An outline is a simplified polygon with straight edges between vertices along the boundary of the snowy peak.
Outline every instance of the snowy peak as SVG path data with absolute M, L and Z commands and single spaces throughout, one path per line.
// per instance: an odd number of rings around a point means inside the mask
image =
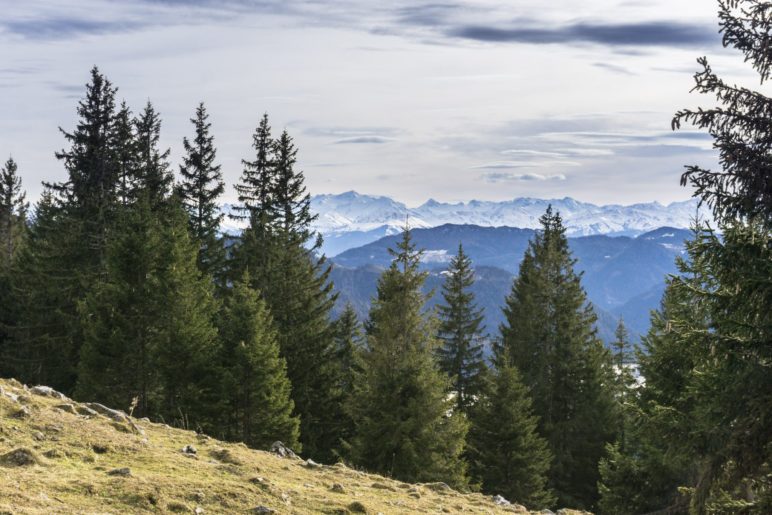
M 336 195 L 319 195 L 312 198 L 312 209 L 319 216 L 315 228 L 323 234 L 328 235 L 349 232 L 366 232 L 385 227 L 393 228 L 402 227 L 407 220 L 411 227 L 436 227 L 447 223 L 479 225 L 485 227 L 508 226 L 522 228 L 538 228 L 539 218 L 550 204 L 562 214 L 569 236 L 605 234 L 635 236 L 664 226 L 687 228 L 698 213 L 696 200 L 677 202 L 665 206 L 657 202 L 629 205 L 597 205 L 581 202 L 569 197 L 558 199 L 519 198 L 498 202 L 472 200 L 464 203 L 444 203 L 431 199 L 416 208 L 409 208 L 404 204 L 387 197 L 363 195 L 352 191 Z M 701 209 L 700 216 L 708 216 L 707 212 Z

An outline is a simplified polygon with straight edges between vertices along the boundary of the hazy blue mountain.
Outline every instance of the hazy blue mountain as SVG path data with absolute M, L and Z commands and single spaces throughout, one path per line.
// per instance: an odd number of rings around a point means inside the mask
M 636 237 L 599 235 L 570 238 L 569 243 L 577 261 L 577 268 L 584 273 L 583 284 L 599 316 L 598 331 L 605 341 L 611 341 L 619 316 L 623 317 L 630 330 L 636 337 L 647 330 L 650 310 L 658 308 L 666 276 L 676 272 L 675 258 L 683 252 L 683 241 L 690 236 L 690 231 L 676 228 L 660 228 Z M 504 227 L 497 228 L 448 224 L 439 227 L 413 230 L 414 240 L 419 248 L 425 249 L 423 265 L 430 273 L 426 289 L 438 291 L 431 305 L 439 301 L 439 288 L 442 283 L 442 273 L 461 242 L 474 263 L 477 279 L 474 289 L 478 302 L 486 311 L 486 322 L 490 333 L 495 334 L 502 320 L 501 309 L 533 230 Z M 331 260 L 336 264 L 332 278 L 340 295 L 341 306 L 350 301 L 361 316 L 365 318 L 380 273 L 391 261 L 387 250 L 397 242 L 397 234 L 342 253 Z

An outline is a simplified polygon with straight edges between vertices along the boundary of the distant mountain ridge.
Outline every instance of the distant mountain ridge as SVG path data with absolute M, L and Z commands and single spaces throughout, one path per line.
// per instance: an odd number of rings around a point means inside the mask
M 539 218 L 550 205 L 562 215 L 569 237 L 600 235 L 635 236 L 663 227 L 688 228 L 696 216 L 711 219 L 705 207 L 698 210 L 698 201 L 694 199 L 665 205 L 655 202 L 627 205 L 598 205 L 578 201 L 569 197 L 558 199 L 517 198 L 499 202 L 473 200 L 461 203 L 443 203 L 430 199 L 419 207 L 411 208 L 388 197 L 367 195 L 351 191 L 342 194 L 319 195 L 312 197 L 312 211 L 318 215 L 314 228 L 325 237 L 324 252 L 329 256 L 334 256 L 354 247 L 358 247 L 399 232 L 407 221 L 414 228 L 432 228 L 447 224 L 534 229 L 539 226 Z

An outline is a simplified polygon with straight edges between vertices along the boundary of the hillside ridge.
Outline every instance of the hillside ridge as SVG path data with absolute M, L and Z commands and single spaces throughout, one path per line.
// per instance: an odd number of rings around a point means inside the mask
M 105 513 L 193 513 L 197 514 L 230 513 L 372 513 L 534 513 L 515 503 L 477 493 L 460 493 L 441 483 L 409 484 L 352 469 L 343 464 L 323 465 L 301 459 L 277 442 L 270 452 L 250 449 L 239 443 L 225 443 L 209 437 L 144 419 L 138 420 L 123 412 L 94 403 L 78 403 L 46 386 L 28 387 L 12 379 L 0 379 L 0 514 Z M 577 515 L 584 512 L 559 510 L 559 515 Z

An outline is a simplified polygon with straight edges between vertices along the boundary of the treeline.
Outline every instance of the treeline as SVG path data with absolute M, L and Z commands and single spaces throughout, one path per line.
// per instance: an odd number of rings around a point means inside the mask
M 475 269 L 460 245 L 446 276 L 438 312 L 427 310 L 421 256 L 406 229 L 380 279 L 368 318 L 362 325 L 349 307 L 337 321 L 330 318 L 335 301 L 307 193 L 290 134 L 273 135 L 267 115 L 259 122 L 237 189 L 235 215 L 246 227 L 240 236 L 222 237 L 219 200 L 225 189 L 205 106 L 197 107 L 176 181 L 165 149 L 159 148 L 160 117 L 150 103 L 136 117 L 125 104 L 116 105 L 116 89 L 94 68 L 72 132 L 62 131 L 69 147 L 56 154 L 69 173 L 66 182 L 49 184 L 30 214 L 15 162 L 9 158 L 0 175 L 0 374 L 49 385 L 82 399 L 97 400 L 145 416 L 262 448 L 279 439 L 318 462 L 340 460 L 406 481 L 443 481 L 459 488 L 480 489 L 535 508 L 571 506 L 610 514 L 663 513 L 772 513 L 770 457 L 772 450 L 772 174 L 769 121 L 772 101 L 759 93 L 724 84 L 702 59 L 704 70 L 696 75 L 698 92 L 715 94 L 722 106 L 676 113 L 673 126 L 691 122 L 713 134 L 723 168 L 717 172 L 690 166 L 683 178 L 713 210 L 719 231 L 698 222 L 677 276 L 669 279 L 667 290 L 640 349 L 633 353 L 621 321 L 612 347 L 604 348 L 594 330 L 595 316 L 576 273 L 560 215 L 548 210 L 527 250 L 505 305 L 505 323 L 491 336 L 470 290 Z M 758 28 L 771 28 L 763 2 L 720 2 L 724 44 L 740 48 L 766 81 L 772 60 Z M 487 341 L 493 343 L 490 359 L 482 351 Z

